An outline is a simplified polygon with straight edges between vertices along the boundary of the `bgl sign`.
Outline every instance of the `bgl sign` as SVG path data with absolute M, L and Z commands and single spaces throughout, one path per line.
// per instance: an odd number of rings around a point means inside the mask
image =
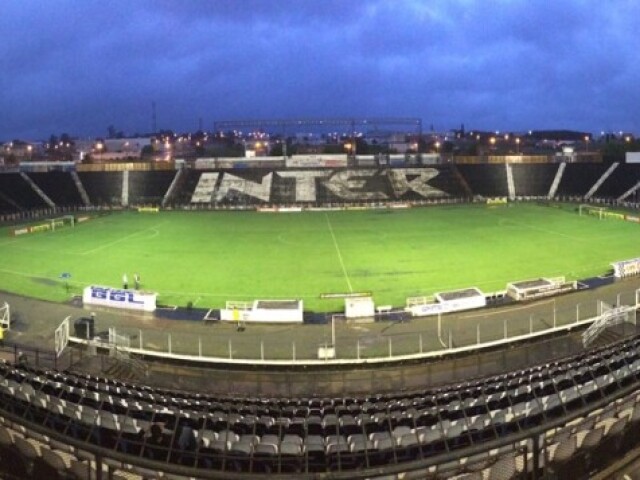
M 118 290 L 101 287 L 91 287 L 91 294 L 92 298 L 110 300 L 108 301 L 118 302 L 140 304 L 144 304 L 144 302 L 140 300 L 136 300 L 135 296 L 135 292 L 126 290 Z
M 131 290 L 126 290 L 100 286 L 87 286 L 83 292 L 83 303 L 87 305 L 101 305 L 115 308 L 126 309 L 141 310 L 150 312 L 156 310 L 156 300 L 157 294 L 154 293 L 142 292 Z

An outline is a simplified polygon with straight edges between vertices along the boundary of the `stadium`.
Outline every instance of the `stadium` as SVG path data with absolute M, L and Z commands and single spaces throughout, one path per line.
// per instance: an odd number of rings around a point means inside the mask
M 186 162 L 23 165 L 0 173 L 2 356 L 0 448 L 7 478 L 331 478 L 411 479 L 620 478 L 638 462 L 640 359 L 635 315 L 640 302 L 639 164 L 490 157 L 488 162 L 395 163 L 348 155 L 300 156 L 269 159 L 221 158 Z

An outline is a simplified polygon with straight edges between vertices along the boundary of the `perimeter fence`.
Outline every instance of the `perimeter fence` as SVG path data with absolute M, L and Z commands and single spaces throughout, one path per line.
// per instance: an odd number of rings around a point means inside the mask
M 212 325 L 197 325 L 198 334 L 188 330 L 172 331 L 109 326 L 108 331 L 98 332 L 95 341 L 70 335 L 70 342 L 117 349 L 135 356 L 199 363 L 225 363 L 250 365 L 341 364 L 347 365 L 385 363 L 390 361 L 439 359 L 446 356 L 467 353 L 482 349 L 499 348 L 513 344 L 586 328 L 602 314 L 602 302 L 614 306 L 629 306 L 637 309 L 640 303 L 639 290 L 603 296 L 601 300 L 567 304 L 554 298 L 531 305 L 517 304 L 507 311 L 508 319 L 503 310 L 487 309 L 455 315 L 442 315 L 406 321 L 350 321 L 335 315 L 330 323 L 322 325 L 298 325 L 266 326 L 247 324 L 241 330 L 235 325 L 220 322 Z M 635 310 L 628 323 L 635 323 Z

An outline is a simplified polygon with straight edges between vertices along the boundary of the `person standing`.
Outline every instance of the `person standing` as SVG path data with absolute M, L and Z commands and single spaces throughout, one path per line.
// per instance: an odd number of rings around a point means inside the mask
M 139 290 L 140 286 L 140 275 L 137 273 L 134 274 L 135 289 L 138 290 Z
M 126 273 L 124 273 L 122 279 L 123 285 L 123 289 L 128 289 L 128 278 Z

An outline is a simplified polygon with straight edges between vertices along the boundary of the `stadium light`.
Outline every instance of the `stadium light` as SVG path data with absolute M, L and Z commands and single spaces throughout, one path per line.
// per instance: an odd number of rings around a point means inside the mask
M 586 134 L 584 138 L 585 142 L 585 150 L 588 154 L 589 150 L 589 136 L 587 135 Z
M 520 138 L 518 137 L 515 138 L 516 148 L 516 153 L 519 154 L 520 152 L 519 153 Z
M 95 147 L 97 151 L 98 155 L 98 158 L 102 159 L 102 152 L 104 148 L 104 144 L 102 142 L 98 142 Z M 57 146 L 56 147 L 57 149 Z

